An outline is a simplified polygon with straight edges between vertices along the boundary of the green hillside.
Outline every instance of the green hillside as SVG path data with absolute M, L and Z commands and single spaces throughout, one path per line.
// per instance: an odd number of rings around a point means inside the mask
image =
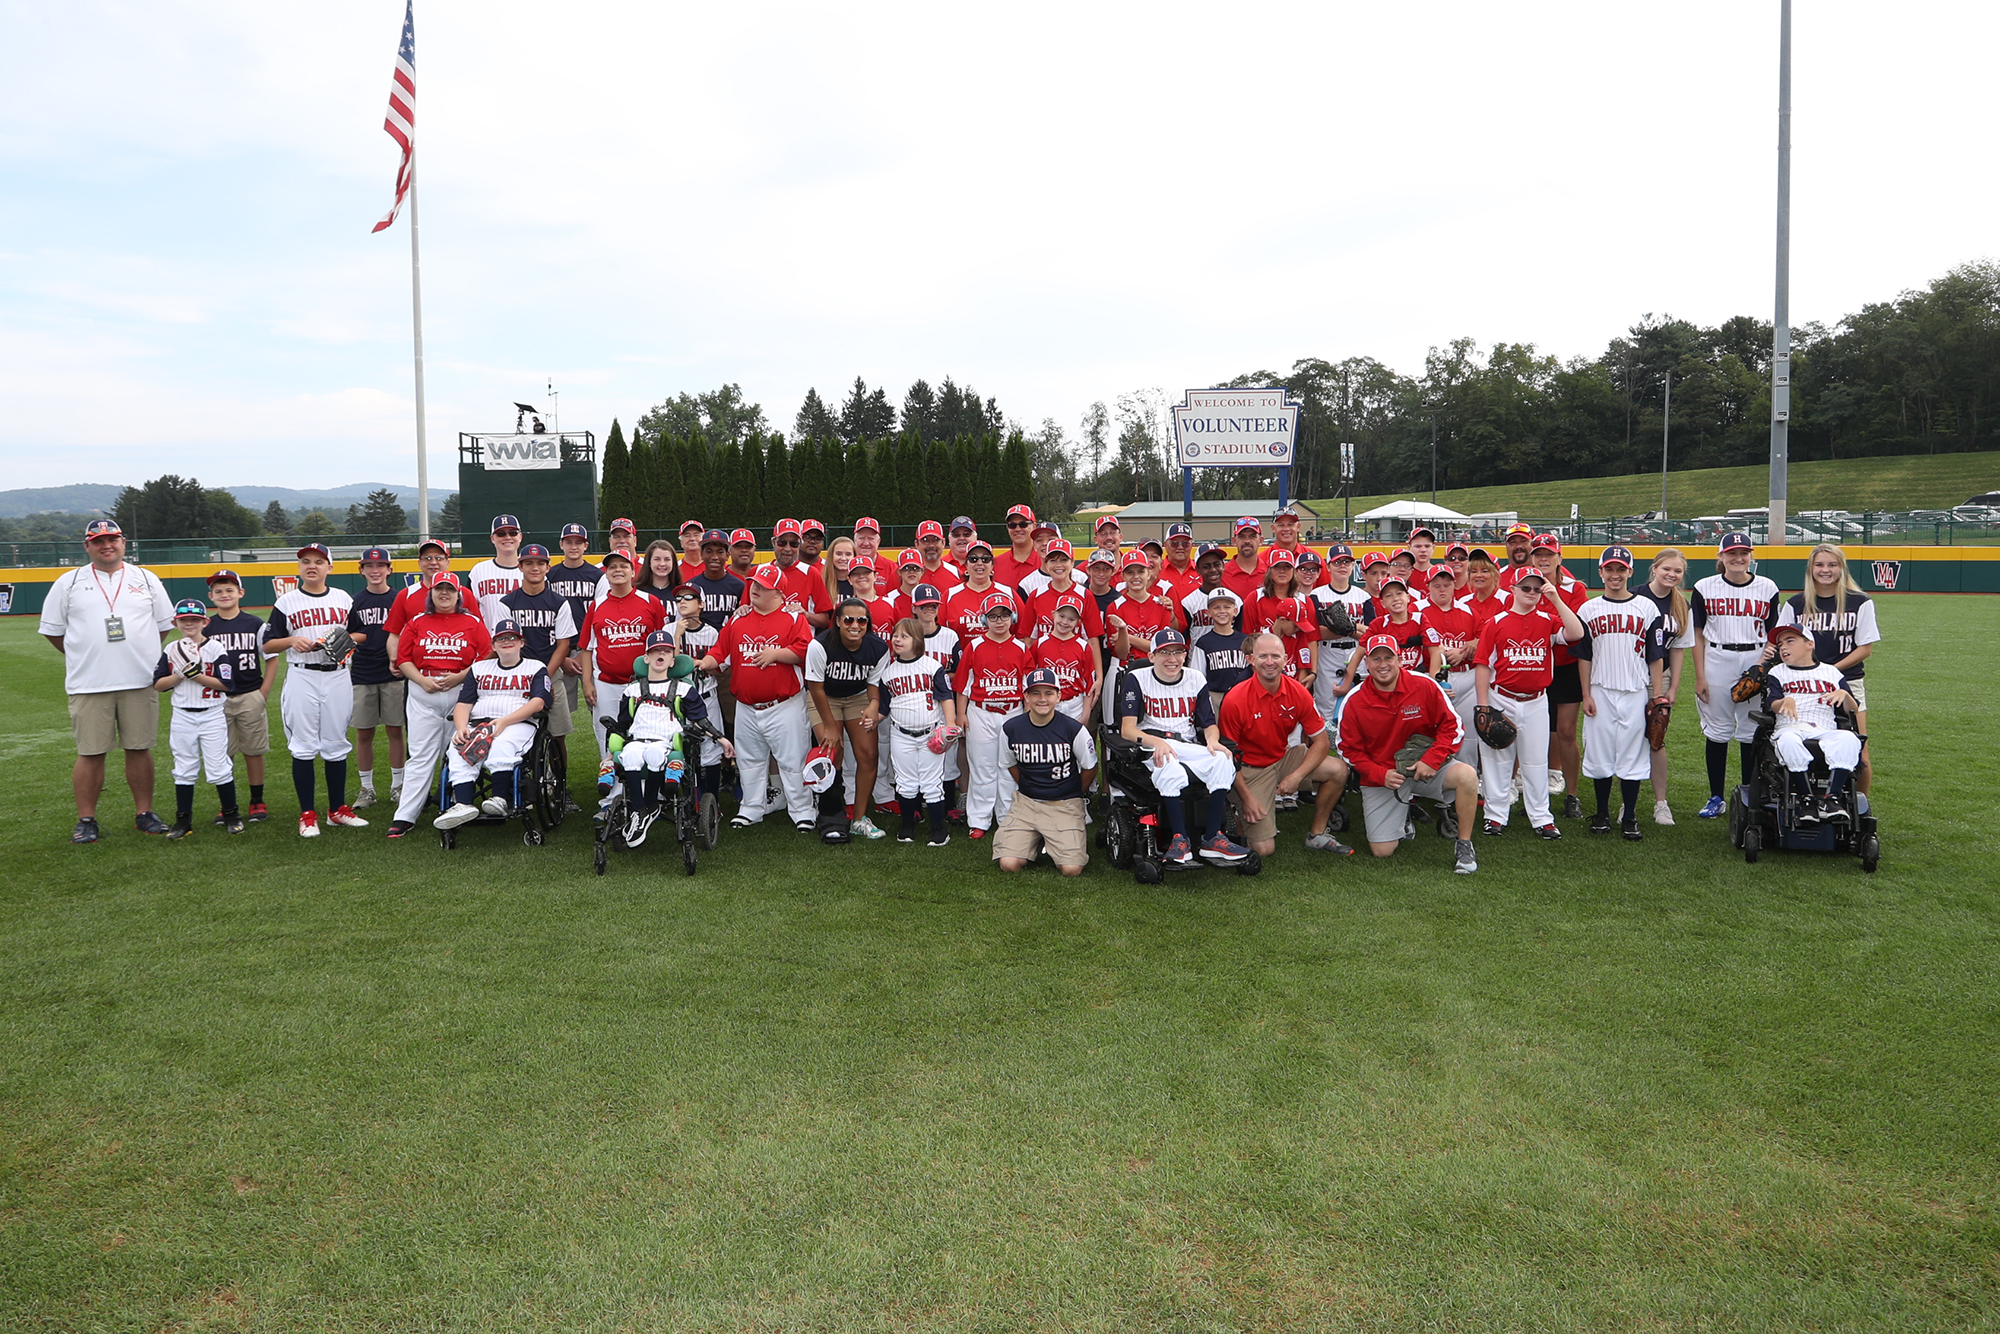
M 1789 511 L 1827 509 L 1899 511 L 1951 507 L 1978 493 L 2000 488 L 2000 453 L 1905 456 L 1794 463 L 1789 472 Z M 1572 502 L 1586 519 L 1648 512 L 1660 504 L 1660 478 L 1653 474 L 1438 491 L 1438 504 L 1465 514 L 1517 511 L 1524 515 L 1567 519 Z M 1669 472 L 1666 508 L 1676 520 L 1766 504 L 1768 497 L 1768 468 L 1754 466 Z M 1396 500 L 1411 498 L 1411 493 L 1355 496 L 1351 509 L 1357 514 Z M 1337 519 L 1343 510 L 1340 498 L 1309 501 L 1314 512 Z

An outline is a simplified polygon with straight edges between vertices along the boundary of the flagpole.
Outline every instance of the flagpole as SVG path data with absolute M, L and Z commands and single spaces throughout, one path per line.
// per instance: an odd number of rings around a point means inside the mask
M 424 372 L 417 190 L 414 173 L 414 149 L 412 149 L 409 185 L 409 207 L 414 348 L 414 369 L 417 455 L 418 531 L 420 542 L 430 537 Z

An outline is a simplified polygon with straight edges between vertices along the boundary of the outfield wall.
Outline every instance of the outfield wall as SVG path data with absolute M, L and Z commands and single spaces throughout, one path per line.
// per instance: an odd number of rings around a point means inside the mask
M 1941 547 L 1846 547 L 1851 573 L 1866 592 L 2000 593 L 2000 548 Z M 49 585 L 67 570 L 63 567 L 30 567 L 4 571 L 10 581 L 0 584 L 5 615 L 39 615 Z M 1789 592 L 1802 588 L 1811 547 L 1762 548 L 1757 569 Z M 295 561 L 242 563 L 233 567 L 246 583 L 246 606 L 269 606 L 275 595 L 271 579 L 297 577 Z M 173 598 L 206 598 L 205 576 L 215 567 L 196 564 L 169 564 L 149 567 L 163 579 Z M 331 583 L 356 593 L 365 586 L 355 561 L 336 561 Z M 1590 587 L 1600 587 L 1594 557 L 1578 553 L 1566 557 L 1565 566 Z M 1690 557 L 1689 583 L 1711 572 L 1714 549 L 1683 547 Z M 1632 546 L 1642 577 L 1646 563 L 1662 548 L 1655 546 Z M 471 570 L 477 558 L 454 558 L 451 568 L 462 573 Z M 408 572 L 399 570 L 395 578 L 407 582 Z M 759 562 L 771 559 L 768 553 L 758 553 Z

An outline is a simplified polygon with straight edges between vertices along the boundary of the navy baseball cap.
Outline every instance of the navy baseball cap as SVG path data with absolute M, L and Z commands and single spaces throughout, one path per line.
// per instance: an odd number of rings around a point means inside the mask
M 673 589 L 671 595 L 677 600 L 686 600 L 690 599 L 700 601 L 702 596 L 700 590 L 690 583 L 682 583 Z
M 1218 542 L 1212 541 L 1205 541 L 1198 547 L 1196 562 L 1212 554 L 1226 557 L 1231 554 L 1230 549 Z
M 122 535 L 122 530 L 115 520 L 107 518 L 93 520 L 86 526 L 84 537 L 86 541 L 98 537 Z
M 175 607 L 174 614 L 175 619 L 186 617 L 196 617 L 207 618 L 210 614 L 209 609 L 202 601 L 194 599 L 186 599 L 178 602 Z
M 241 588 L 242 584 L 241 578 L 235 571 L 225 568 L 216 571 L 207 577 L 205 582 L 209 585 L 226 582 L 234 584 Z
M 518 622 L 511 618 L 503 618 L 496 623 L 491 632 L 490 639 L 495 642 L 504 637 L 510 637 L 525 638 L 524 634 Z
M 912 606 L 941 605 L 943 600 L 940 590 L 931 584 L 921 583 L 912 590 L 911 596 Z
M 326 544 L 316 541 L 305 544 L 298 548 L 295 554 L 301 557 L 309 553 L 316 553 L 330 561 L 331 557 L 330 551 Z
M 1158 631 L 1153 638 L 1151 645 L 1152 651 L 1156 652 L 1164 648 L 1179 646 L 1184 649 L 1187 645 L 1187 640 L 1179 631 L 1168 628 Z
M 1302 567 L 1306 566 L 1319 567 L 1322 563 L 1320 556 L 1312 548 L 1306 548 L 1301 550 L 1298 557 L 1297 564 Z
M 519 531 L 521 526 L 516 516 L 507 514 L 503 514 L 494 517 L 491 526 L 491 532 L 497 533 L 505 529 L 512 529 Z
M 1632 554 L 1626 547 L 1614 545 L 1604 549 L 1599 560 L 1600 566 L 1618 564 L 1631 569 L 1634 565 L 1634 559 Z
M 1037 668 L 1027 673 L 1023 682 L 1023 692 L 1040 686 L 1060 690 L 1060 683 L 1052 670 L 1045 668 Z
M 1326 558 L 1327 564 L 1343 559 L 1351 560 L 1355 557 L 1350 545 L 1342 543 L 1336 543 L 1329 548 Z
M 647 652 L 663 647 L 671 649 L 675 647 L 675 639 L 673 634 L 666 630 L 657 630 L 648 635 L 645 648 Z
M 550 554 L 545 546 L 538 544 L 528 544 L 521 549 L 518 559 L 522 561 L 535 560 L 546 562 L 550 561 Z
M 1743 531 L 1732 531 L 1724 535 L 1719 546 L 1719 551 L 1726 551 L 1739 549 L 1748 550 L 1754 550 L 1754 545 L 1749 534 Z
M 582 538 L 588 541 L 590 533 L 583 525 L 575 523 L 569 523 L 562 526 L 558 540 L 574 537 Z
M 359 563 L 364 564 L 374 562 L 388 564 L 393 562 L 391 556 L 387 549 L 378 546 L 365 549 L 359 557 Z
M 730 538 L 728 533 L 719 529 L 709 529 L 704 531 L 700 540 L 700 545 L 718 544 L 726 547 L 730 545 Z
M 954 518 L 951 522 L 949 531 L 956 532 L 961 529 L 975 533 L 977 530 L 974 521 L 968 516 L 961 515 Z
M 1192 526 L 1185 522 L 1177 522 L 1170 525 L 1167 530 L 1167 537 L 1171 539 L 1177 537 L 1183 537 L 1192 538 Z

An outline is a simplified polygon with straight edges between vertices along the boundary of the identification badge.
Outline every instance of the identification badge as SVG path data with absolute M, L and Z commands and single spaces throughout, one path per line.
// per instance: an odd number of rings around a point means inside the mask
M 122 617 L 114 614 L 106 617 L 104 624 L 108 642 L 115 643 L 122 642 L 125 638 L 125 630 L 123 624 Z

